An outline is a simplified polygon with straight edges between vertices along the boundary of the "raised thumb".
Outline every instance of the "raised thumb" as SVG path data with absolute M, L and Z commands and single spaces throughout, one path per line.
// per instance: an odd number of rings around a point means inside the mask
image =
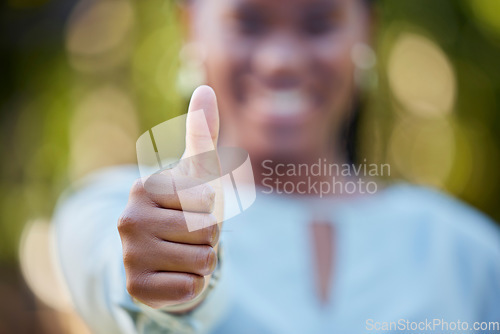
M 194 92 L 190 102 L 186 120 L 186 149 L 183 157 L 188 158 L 210 151 L 216 150 L 219 131 L 219 116 L 217 102 L 215 93 L 211 87 L 207 86 L 199 86 Z

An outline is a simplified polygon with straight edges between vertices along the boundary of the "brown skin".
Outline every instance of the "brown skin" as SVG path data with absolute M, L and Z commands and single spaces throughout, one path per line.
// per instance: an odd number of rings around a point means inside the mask
M 223 210 L 215 199 L 222 198 L 220 189 L 199 182 L 200 179 L 214 179 L 221 175 L 218 155 L 209 155 L 209 158 L 195 159 L 202 153 L 210 150 L 217 146 L 219 127 L 217 104 L 213 90 L 205 85 L 194 91 L 187 118 L 186 145 L 185 157 L 193 157 L 182 161 L 175 168 L 137 180 L 131 190 L 128 203 L 118 222 L 118 228 L 122 242 L 124 263 L 126 272 L 127 288 L 131 296 L 151 307 L 157 308 L 191 300 L 201 292 L 208 281 L 204 276 L 210 275 L 216 267 L 217 259 L 216 252 L 220 229 L 216 222 L 221 221 L 220 214 Z M 203 136 L 203 126 L 192 112 L 203 108 L 210 132 Z M 189 233 L 186 224 L 186 219 L 200 228 Z M 182 189 L 189 190 L 189 195 L 180 200 L 177 192 Z
M 263 160 L 272 159 L 277 162 L 316 162 L 319 156 L 338 163 L 345 163 L 345 156 L 339 140 L 341 130 L 350 112 L 355 92 L 353 76 L 354 68 L 351 58 L 351 50 L 354 44 L 368 41 L 371 15 L 361 0 L 233 0 L 195 1 L 190 10 L 193 24 L 192 39 L 203 46 L 206 56 L 205 62 L 208 81 L 217 93 L 221 115 L 221 145 L 236 145 L 248 151 L 257 170 L 255 176 L 258 181 L 262 174 L 258 170 Z M 311 100 L 302 114 L 296 117 L 274 117 L 265 111 L 273 108 L 266 100 L 266 95 L 282 89 L 298 89 Z
M 352 47 L 359 42 L 367 42 L 370 28 L 370 16 L 362 0 L 194 0 L 185 8 L 191 33 L 190 38 L 203 46 L 208 81 L 217 93 L 221 119 L 220 144 L 241 147 L 248 151 L 253 163 L 256 182 L 260 182 L 262 173 L 259 169 L 263 160 L 271 159 L 277 162 L 317 162 L 318 158 L 326 158 L 330 162 L 345 163 L 345 153 L 341 148 L 339 137 L 350 111 L 355 92 L 353 76 L 354 68 L 350 55 Z M 191 300 L 203 290 L 205 279 L 214 269 L 216 260 L 214 248 L 218 239 L 218 225 L 188 233 L 177 201 L 147 190 L 139 180 L 132 189 L 128 205 L 119 221 L 119 231 L 122 240 L 128 291 L 133 297 L 154 308 Z M 218 115 L 215 97 L 208 88 L 202 88 L 193 95 L 190 110 L 203 108 L 209 122 L 212 138 L 194 138 L 192 146 L 202 145 L 203 141 L 217 143 Z M 201 221 L 212 221 L 213 191 L 193 193 L 193 205 L 185 210 L 195 212 Z M 277 113 L 276 93 L 284 91 L 299 92 L 300 107 L 294 115 Z M 149 180 L 153 186 L 160 189 L 173 179 L 196 177 L 197 166 L 192 166 L 181 173 Z M 322 249 L 329 249 L 330 245 L 317 245 Z

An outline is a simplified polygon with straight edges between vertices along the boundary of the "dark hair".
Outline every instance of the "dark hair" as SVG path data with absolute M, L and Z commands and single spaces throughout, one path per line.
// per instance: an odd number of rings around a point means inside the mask
M 344 146 L 348 163 L 353 164 L 357 162 L 360 157 L 358 156 L 359 152 L 359 136 L 361 121 L 361 114 L 364 107 L 364 102 L 361 96 L 359 94 L 355 97 L 350 116 L 343 131 L 341 140 L 344 140 L 345 145 Z M 371 10 L 377 1 L 378 0 L 362 0 Z
M 361 112 L 363 108 L 362 103 L 360 97 L 356 97 L 353 106 L 352 111 L 342 134 L 341 140 L 344 140 L 345 145 L 344 146 L 348 163 L 353 164 L 357 162 L 359 150 L 358 144 L 358 140 L 360 124 Z

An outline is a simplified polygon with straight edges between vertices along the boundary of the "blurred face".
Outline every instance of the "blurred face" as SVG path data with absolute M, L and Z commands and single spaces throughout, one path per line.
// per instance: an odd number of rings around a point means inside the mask
M 321 157 L 331 158 L 332 154 L 343 155 L 338 148 L 341 132 L 349 115 L 355 91 L 353 79 L 354 67 L 351 58 L 351 49 L 357 42 L 366 42 L 369 23 L 367 8 L 361 0 L 198 0 L 192 7 L 193 38 L 203 49 L 208 82 L 217 92 L 221 117 L 221 139 L 225 145 L 238 145 L 248 151 L 253 158 L 295 161 Z

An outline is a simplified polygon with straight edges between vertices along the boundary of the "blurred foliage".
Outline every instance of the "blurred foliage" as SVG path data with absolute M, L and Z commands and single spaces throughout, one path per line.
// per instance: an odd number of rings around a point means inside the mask
M 500 222 L 500 185 L 498 173 L 500 162 L 500 113 L 499 98 L 500 84 L 500 23 L 499 1 L 494 0 L 428 1 L 390 0 L 382 2 L 378 12 L 378 25 L 379 87 L 372 94 L 372 102 L 365 116 L 365 143 L 369 144 L 363 149 L 372 159 L 391 162 L 394 178 L 401 178 L 417 183 L 433 185 L 451 193 L 475 206 Z M 456 92 L 449 110 L 438 110 L 446 96 L 443 65 L 449 66 L 453 72 L 449 84 Z M 397 87 L 391 86 L 391 63 L 395 63 L 396 50 L 406 42 L 406 49 L 399 53 L 410 61 L 403 62 L 406 68 L 398 67 L 400 78 Z M 403 102 L 404 96 L 397 96 L 405 84 L 411 94 L 405 98 L 438 105 L 437 111 Z M 375 134 L 376 140 L 369 141 Z M 413 50 L 408 46 L 413 42 Z
M 162 0 L 135 1 L 119 0 L 46 1 L 36 0 L 12 0 L 1 4 L 0 60 L 1 64 L 0 98 L 1 154 L 0 219 L 0 261 L 16 262 L 19 237 L 25 223 L 34 219 L 50 217 L 58 197 L 71 182 L 94 169 L 118 163 L 135 163 L 135 139 L 147 129 L 185 110 L 187 100 L 176 87 L 182 34 L 175 2 Z M 370 104 L 363 116 L 363 154 L 371 161 L 390 161 L 394 177 L 436 186 L 455 194 L 500 221 L 500 184 L 498 177 L 500 130 L 499 96 L 500 84 L 500 9 L 498 0 L 387 0 L 381 2 L 377 11 L 378 87 L 371 93 Z M 411 78 L 427 70 L 436 77 L 430 78 Z

